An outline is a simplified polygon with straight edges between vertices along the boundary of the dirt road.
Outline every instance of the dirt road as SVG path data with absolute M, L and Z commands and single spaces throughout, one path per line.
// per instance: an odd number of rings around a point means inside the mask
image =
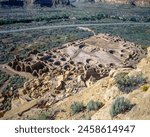
M 0 34 L 8 33 L 12 33 L 26 31 L 36 30 L 49 29 L 62 28 L 77 27 L 82 27 L 97 26 L 110 26 L 125 25 L 150 25 L 150 23 L 141 23 L 133 22 L 135 23 L 129 22 L 127 23 L 106 23 L 92 24 L 78 24 L 64 25 L 49 26 L 30 27 L 28 28 L 19 29 L 5 30 L 0 30 Z

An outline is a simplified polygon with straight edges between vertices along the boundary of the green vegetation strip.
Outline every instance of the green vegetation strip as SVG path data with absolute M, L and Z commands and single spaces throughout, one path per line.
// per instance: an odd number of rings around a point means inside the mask
M 4 83 L 9 79 L 10 75 L 9 75 L 4 72 L 3 73 L 0 69 L 0 87 L 3 86 Z
M 70 17 L 72 16 L 68 14 L 63 13 L 65 14 L 58 14 L 49 16 L 45 16 L 29 18 L 13 19 L 6 19 L 0 20 L 0 26 L 5 25 L 20 23 L 24 23 L 39 22 L 43 21 L 50 22 L 54 21 L 58 22 L 63 21 L 75 20 L 82 21 L 98 21 L 104 19 L 109 19 L 125 21 L 138 22 L 150 22 L 150 17 L 141 18 L 140 20 L 139 18 L 132 16 L 134 17 L 126 17 L 114 15 L 110 15 L 102 13 L 98 13 L 94 15 L 88 15 L 88 16 L 86 15 L 74 17 L 74 19 Z
M 22 87 L 25 81 L 25 78 L 19 76 L 19 75 L 15 75 L 9 78 L 9 82 L 7 86 L 5 86 L 7 87 L 3 89 L 3 93 L 6 94 L 10 91 L 17 92 L 17 89 Z
M 18 23 L 30 23 L 34 21 L 36 22 L 45 21 L 61 20 L 63 20 L 61 19 L 65 20 L 69 19 L 69 16 L 65 14 L 61 15 L 54 15 L 50 17 L 40 17 L 28 19 L 24 18 L 26 19 L 14 19 L 0 20 L 0 26 L 5 25 L 13 24 Z

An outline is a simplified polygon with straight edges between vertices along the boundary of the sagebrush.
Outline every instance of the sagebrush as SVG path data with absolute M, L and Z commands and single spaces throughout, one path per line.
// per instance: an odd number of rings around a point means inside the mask
M 71 106 L 70 108 L 71 108 L 73 114 L 79 113 L 80 112 L 84 110 L 85 109 L 85 105 L 84 107 L 83 103 L 78 102 L 74 102 Z
M 120 97 L 118 98 L 113 102 L 110 110 L 110 114 L 112 118 L 121 113 L 123 113 L 127 111 L 130 111 L 134 105 L 130 103 L 130 101 L 129 100 L 124 98 L 125 97 Z
M 102 107 L 102 103 L 100 102 L 91 100 L 91 101 L 88 102 L 87 107 L 86 107 L 88 111 L 97 110 L 101 108 Z
M 125 73 L 119 73 L 119 74 L 115 76 L 115 81 L 117 85 L 118 88 L 123 92 L 128 93 L 134 90 L 140 86 L 141 86 L 146 83 L 147 80 L 142 73 L 130 76 L 129 76 Z

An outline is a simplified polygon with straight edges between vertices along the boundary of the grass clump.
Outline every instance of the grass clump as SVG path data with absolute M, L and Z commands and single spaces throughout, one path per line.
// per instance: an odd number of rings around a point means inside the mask
M 34 118 L 30 118 L 30 120 L 51 120 L 51 112 L 42 112 L 35 117 Z
M 101 102 L 91 100 L 91 101 L 88 102 L 87 107 L 86 107 L 88 111 L 97 110 L 101 108 L 102 107 L 102 103 L 99 103 Z
M 139 21 L 134 17 L 132 17 L 131 16 L 130 21 L 135 22 Z
M 133 106 L 133 104 L 131 104 L 129 100 L 124 98 L 125 97 L 120 97 L 116 99 L 113 103 L 111 107 L 110 114 L 112 118 L 121 113 L 123 113 L 131 110 Z
M 83 103 L 78 102 L 74 102 L 71 106 L 70 108 L 71 108 L 73 114 L 74 114 L 84 111 L 85 107 L 83 104 Z
M 145 83 L 146 83 L 146 77 L 143 76 L 143 74 L 138 74 L 131 76 L 129 76 L 125 73 L 119 73 L 119 74 L 115 76 L 115 81 L 117 85 L 118 88 L 123 92 L 128 93 L 134 90 Z

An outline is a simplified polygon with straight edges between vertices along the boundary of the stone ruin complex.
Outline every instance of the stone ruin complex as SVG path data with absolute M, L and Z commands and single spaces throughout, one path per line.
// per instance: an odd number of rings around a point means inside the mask
M 133 43 L 129 42 L 126 41 L 118 37 L 114 37 L 110 36 L 107 34 L 99 34 L 99 35 L 88 38 L 90 39 L 80 40 L 76 41 L 65 44 L 60 47 L 51 49 L 51 50 L 44 52 L 40 52 L 36 50 L 32 51 L 28 53 L 28 57 L 25 59 L 23 59 L 18 56 L 16 56 L 15 60 L 7 64 L 12 68 L 17 71 L 30 73 L 34 76 L 38 77 L 42 75 L 44 73 L 50 72 L 52 77 L 57 76 L 63 74 L 67 71 L 69 71 L 73 73 L 73 74 L 82 75 L 85 80 L 87 80 L 92 76 L 97 80 L 102 78 L 108 75 L 109 71 L 113 68 L 124 67 L 133 67 L 137 63 L 145 56 L 146 52 L 139 46 Z
M 79 40 L 65 44 L 60 47 L 52 49 L 48 51 L 42 52 L 35 50 L 28 53 L 28 57 L 24 59 L 17 56 L 14 61 L 8 63 L 8 67 L 9 66 L 16 71 L 30 73 L 36 78 L 31 79 L 24 83 L 24 87 L 18 90 L 18 95 L 19 99 L 14 99 L 11 101 L 13 105 L 12 111 L 16 113 L 16 109 L 20 112 L 18 106 L 20 99 L 29 104 L 35 101 L 39 102 L 39 100 L 44 99 L 42 102 L 46 108 L 55 103 L 82 90 L 83 89 L 90 86 L 98 80 L 109 75 L 110 70 L 119 68 L 130 67 L 135 67 L 135 64 L 139 62 L 146 55 L 146 51 L 139 46 L 131 42 L 127 42 L 119 37 L 114 37 L 107 34 L 98 34 L 100 35 L 93 36 L 87 39 Z M 21 105 L 20 107 L 23 112 L 27 110 L 32 106 L 28 105 L 23 110 Z M 6 101 L 8 100 L 4 101 L 5 107 L 10 102 Z M 15 113 L 10 111 L 9 113 Z
M 64 94 L 67 90 L 71 93 L 78 92 L 81 88 L 91 86 L 89 85 L 104 77 L 108 76 L 111 69 L 121 68 L 126 67 L 133 67 L 137 63 L 146 55 L 146 51 L 139 46 L 131 42 L 127 42 L 119 37 L 114 37 L 107 34 L 98 34 L 100 35 L 93 36 L 87 39 L 79 40 L 65 44 L 60 47 L 51 49 L 51 50 L 44 52 L 40 52 L 36 50 L 29 52 L 27 58 L 23 59 L 18 56 L 17 55 L 14 61 L 8 63 L 9 66 L 15 70 L 21 72 L 31 73 L 33 76 L 37 77 L 37 80 L 31 80 L 25 84 L 24 89 L 26 90 L 25 93 L 29 93 L 33 97 L 37 98 L 40 96 L 44 95 L 38 92 L 44 91 L 44 93 L 49 90 L 59 94 L 61 90 Z M 37 85 L 41 88 L 34 91 L 33 87 L 37 87 Z M 48 81 L 48 83 L 45 82 Z M 46 76 L 46 81 L 45 79 Z

